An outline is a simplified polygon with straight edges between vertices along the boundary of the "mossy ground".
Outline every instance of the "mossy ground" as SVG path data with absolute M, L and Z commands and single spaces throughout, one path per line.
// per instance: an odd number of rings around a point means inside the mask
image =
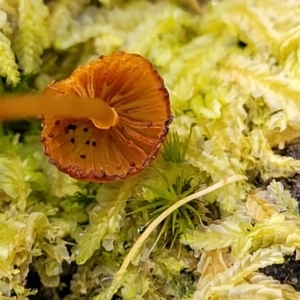
M 0 290 L 2 299 L 104 299 L 109 292 L 115 275 L 136 242 L 153 219 L 187 191 L 202 190 L 230 176 L 246 175 L 249 180 L 236 182 L 193 201 L 189 207 L 179 210 L 166 222 L 162 222 L 147 239 L 138 255 L 130 263 L 126 274 L 115 284 L 114 299 L 299 299 L 297 266 L 300 256 L 299 179 L 300 165 L 297 144 L 291 142 L 299 136 L 300 122 L 299 30 L 300 26 L 299 0 L 231 1 L 122 1 L 58 0 L 44 1 L 4 0 L 0 5 L 0 56 L 1 94 L 40 92 L 50 80 L 66 78 L 77 66 L 117 50 L 138 53 L 151 61 L 162 76 L 169 91 L 174 118 L 170 135 L 175 141 L 166 155 L 168 145 L 146 170 L 121 182 L 112 182 L 104 184 L 80 183 L 61 173 L 46 160 L 40 141 L 40 122 L 36 120 L 23 120 L 1 124 L 0 143 Z

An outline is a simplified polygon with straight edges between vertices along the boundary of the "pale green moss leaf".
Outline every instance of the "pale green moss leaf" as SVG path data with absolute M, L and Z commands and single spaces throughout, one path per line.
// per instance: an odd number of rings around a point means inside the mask
M 59 198 L 60 198 L 73 195 L 77 192 L 81 192 L 82 191 L 80 187 L 78 186 L 77 181 L 66 174 L 61 172 L 54 166 L 49 164 L 48 160 L 44 160 L 43 163 L 43 167 L 45 171 L 46 177 L 48 178 L 50 187 L 49 186 L 50 192 L 51 194 Z
M 6 216 L 2 214 L 0 217 L 1 228 L 0 249 L 1 249 L 0 262 L 1 283 L 9 283 L 8 287 L 8 291 L 20 288 L 18 284 L 20 282 L 24 282 L 25 279 L 29 270 L 29 264 L 35 255 L 39 255 L 39 252 L 35 251 L 35 241 L 40 235 L 44 236 L 49 226 L 47 219 L 42 213 L 33 213 L 29 215 L 22 214 Z M 26 294 L 25 289 L 22 293 Z M 17 267 L 18 271 L 15 271 Z
M 285 211 L 289 212 L 293 214 L 297 214 L 299 211 L 298 207 L 298 203 L 296 199 L 292 197 L 289 191 L 284 189 L 283 185 L 281 182 L 277 182 L 273 179 L 267 188 L 267 189 L 270 193 L 271 200 L 273 200 L 276 204 L 279 207 L 280 211 Z
M 13 41 L 13 48 L 17 56 L 19 63 L 19 67 L 23 70 L 24 74 L 36 73 L 39 71 L 42 61 L 41 56 L 46 48 L 50 46 L 49 33 L 47 23 L 47 19 L 49 12 L 47 7 L 42 0 L 19 0 L 18 7 L 19 18 L 18 23 L 18 31 L 17 31 Z
M 259 269 L 275 263 L 283 263 L 283 255 L 279 252 L 275 252 L 269 249 L 260 249 L 252 254 L 248 254 L 240 260 L 236 261 L 232 266 L 223 272 L 217 274 L 206 283 L 202 286 L 201 277 L 198 283 L 198 287 L 194 295 L 193 299 L 196 300 L 217 299 L 221 297 L 225 297 L 232 288 L 245 280 L 243 279 Z M 270 294 L 274 295 L 275 291 L 269 291 Z
M 160 256 L 157 260 L 157 262 L 163 264 L 166 268 L 167 269 L 169 274 L 173 275 L 177 275 L 179 274 L 181 269 L 183 268 L 183 264 L 179 261 L 173 257 L 171 256 L 167 257 L 164 255 L 163 254 L 161 258 Z
M 300 293 L 292 288 L 289 284 L 281 284 L 276 280 L 272 279 L 271 277 L 267 277 L 262 274 L 255 274 L 247 278 L 248 282 L 233 287 L 228 291 L 226 299 L 271 299 L 295 300 L 299 299 Z
M 261 171 L 262 176 L 265 180 L 271 177 L 279 178 L 280 177 L 286 177 L 293 176 L 295 173 L 300 171 L 300 161 L 292 158 L 292 157 L 281 156 L 276 154 L 272 151 L 271 147 L 266 137 L 261 130 L 254 129 L 251 134 L 252 146 L 252 154 L 255 159 L 256 157 L 256 168 Z
M 77 244 L 72 250 L 73 255 L 78 263 L 81 264 L 91 257 L 95 251 L 101 247 L 101 243 L 106 237 L 110 239 L 113 233 L 119 232 L 124 223 L 125 213 L 124 209 L 126 205 L 126 201 L 131 197 L 134 185 L 135 185 L 136 180 L 133 176 L 121 183 L 115 183 L 103 185 L 99 188 L 97 199 L 99 204 L 94 206 L 89 215 L 90 223 L 83 232 L 78 233 L 75 237 Z M 111 249 L 112 241 L 109 244 L 109 249 Z M 104 244 L 107 245 L 107 240 Z
M 49 19 L 49 29 L 51 36 L 51 40 L 53 40 L 60 35 L 65 34 L 74 23 L 74 20 L 83 9 L 89 2 L 89 0 L 79 0 L 75 1 L 71 0 L 60 0 L 52 3 L 49 8 L 51 16 Z
M 292 255 L 295 250 L 300 251 L 300 231 L 296 224 L 293 220 L 285 220 L 284 215 L 276 214 L 276 213 L 269 219 L 265 219 L 262 223 L 258 223 L 253 227 L 233 218 L 229 218 L 221 223 L 212 224 L 199 230 L 195 230 L 193 231 L 187 230 L 186 234 L 182 235 L 180 240 L 183 244 L 187 244 L 195 249 L 210 251 L 216 249 L 220 249 L 231 246 L 231 255 L 235 258 L 240 258 L 247 254 L 250 249 L 255 250 L 265 247 L 274 247 L 288 255 Z
M 149 289 L 150 281 L 148 278 L 137 272 L 131 272 L 131 273 L 127 275 L 125 280 L 124 282 L 124 286 L 121 290 L 123 300 L 141 300 L 145 299 L 144 297 L 145 293 L 147 293 Z
M 11 42 L 1 31 L 0 33 L 0 76 L 6 78 L 7 83 L 16 86 L 17 84 L 20 80 L 20 75 L 18 70 L 18 66 L 15 60 L 15 56 L 14 53 L 11 48 Z M 7 16 L 5 12 L 1 11 L 0 12 L 0 27 L 1 29 L 4 25 L 6 21 Z
M 181 236 L 180 242 L 184 244 L 187 244 L 194 249 L 204 250 L 209 251 L 216 249 L 221 249 L 229 246 L 233 247 L 233 252 L 240 257 L 244 255 L 250 249 L 251 245 L 249 238 L 247 238 L 248 232 L 247 228 L 245 228 L 240 224 L 228 221 L 225 221 L 221 223 L 212 224 L 207 227 L 203 227 L 199 230 L 192 231 L 188 229 L 185 234 Z
M 37 265 L 36 267 L 40 275 L 43 285 L 47 287 L 57 287 L 60 281 L 60 277 L 59 276 L 62 272 L 62 265 L 58 261 L 54 259 L 48 258 L 48 259 Z

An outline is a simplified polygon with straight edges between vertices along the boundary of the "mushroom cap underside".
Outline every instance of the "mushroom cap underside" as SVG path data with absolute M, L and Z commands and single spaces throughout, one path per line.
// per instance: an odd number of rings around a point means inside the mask
M 67 95 L 84 98 L 96 98 L 106 103 L 116 111 L 119 119 L 117 124 L 107 129 L 98 129 L 92 119 L 61 118 L 52 116 L 44 116 L 42 138 L 45 154 L 49 157 L 49 161 L 55 165 L 62 171 L 79 180 L 95 181 L 99 182 L 122 179 L 127 175 L 137 173 L 148 165 L 156 156 L 167 134 L 169 125 L 172 119 L 169 101 L 169 95 L 160 76 L 149 61 L 139 55 L 122 52 L 117 52 L 107 56 L 102 56 L 98 59 L 76 69 L 69 78 L 56 82 L 52 82 L 45 88 L 44 93 L 60 96 Z M 88 106 L 88 100 L 84 100 Z

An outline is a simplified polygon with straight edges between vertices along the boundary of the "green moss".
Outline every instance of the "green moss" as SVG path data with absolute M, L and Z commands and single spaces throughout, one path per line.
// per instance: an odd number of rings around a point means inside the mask
M 174 118 L 169 134 L 160 154 L 152 164 L 142 172 L 123 181 L 101 184 L 81 183 L 61 173 L 46 160 L 40 142 L 40 121 L 27 120 L 0 124 L 0 294 L 3 299 L 33 299 L 33 293 L 38 300 L 51 293 L 54 299 L 102 299 L 109 294 L 114 277 L 132 247 L 154 218 L 184 197 L 233 175 L 248 174 L 251 181 L 231 184 L 177 209 L 154 230 L 117 284 L 117 296 L 123 299 L 233 299 L 244 296 L 249 299 L 264 297 L 280 299 L 299 299 L 299 294 L 290 287 L 271 280 L 258 273 L 259 269 L 282 261 L 283 255 L 296 253 L 296 260 L 300 257 L 299 214 L 296 201 L 275 178 L 290 177 L 300 171 L 299 160 L 279 155 L 272 150 L 274 146 L 282 147 L 291 137 L 299 136 L 300 122 L 299 30 L 300 26 L 299 1 L 282 1 L 272 0 L 258 1 L 238 0 L 208 1 L 202 6 L 198 6 L 199 1 L 125 1 L 56 0 L 46 1 L 4 0 L 0 5 L 0 94 L 40 92 L 49 81 L 66 77 L 79 65 L 116 50 L 139 53 L 151 61 L 162 76 L 169 91 Z M 265 180 L 273 179 L 263 192 L 256 191 L 256 176 Z M 37 285 L 32 283 L 31 274 L 38 276 Z

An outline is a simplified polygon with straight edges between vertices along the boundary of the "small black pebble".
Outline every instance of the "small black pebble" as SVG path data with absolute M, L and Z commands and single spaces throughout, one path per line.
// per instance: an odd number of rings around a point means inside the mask
M 84 133 L 85 132 L 88 132 L 88 128 L 83 128 Z
M 93 148 L 94 146 L 95 148 L 97 144 L 94 140 L 92 143 Z
M 87 145 L 91 144 L 90 143 L 90 141 L 88 140 L 84 143 Z
M 87 156 L 83 154 L 79 156 L 81 157 L 79 158 L 85 159 L 86 157 Z

